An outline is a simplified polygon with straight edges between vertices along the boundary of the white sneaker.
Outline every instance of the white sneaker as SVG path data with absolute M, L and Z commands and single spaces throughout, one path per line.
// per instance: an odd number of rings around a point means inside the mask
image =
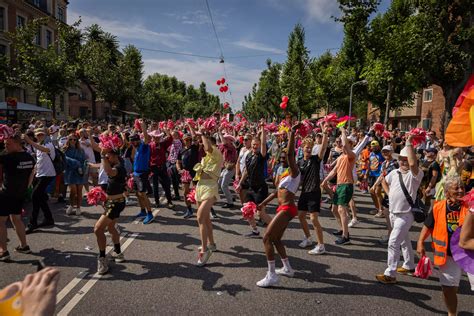
M 81 208 L 75 208 L 74 210 L 76 215 L 78 216 L 81 215 L 82 211 L 81 213 Z
M 276 273 L 268 272 L 267 273 L 264 279 L 261 280 L 256 283 L 257 286 L 262 287 L 264 288 L 273 286 L 279 283 L 279 278 L 277 274 Z
M 312 242 L 311 238 L 304 238 L 300 244 L 299 245 L 300 248 L 306 248 L 312 245 L 313 244 L 313 240 Z
M 72 215 L 74 213 L 74 209 L 71 205 L 67 207 L 66 210 L 66 215 Z
M 125 260 L 123 252 L 122 252 L 118 254 L 114 252 L 116 251 L 112 251 L 110 256 L 112 260 L 116 262 L 116 263 L 120 263 L 125 262 Z
M 326 252 L 325 248 L 323 244 L 317 244 L 312 250 L 308 251 L 308 254 L 314 255 L 318 255 L 323 254 Z
M 209 259 L 212 254 L 212 252 L 209 248 L 203 253 L 204 252 L 199 252 L 197 266 L 201 267 L 205 265 Z
M 109 268 L 108 266 L 107 259 L 104 257 L 99 257 L 98 262 L 98 268 L 97 273 L 101 275 L 102 275 L 107 273 Z
M 293 269 L 286 269 L 285 267 L 281 267 L 283 268 L 276 269 L 276 274 L 285 276 L 290 277 L 290 278 L 294 276 L 294 272 L 295 273 Z
M 353 227 L 357 226 L 360 222 L 355 218 L 353 218 L 348 225 L 348 227 Z
M 210 244 L 207 246 L 207 250 L 208 249 L 213 252 L 216 252 L 217 248 L 215 242 L 214 244 Z M 200 251 L 202 250 L 202 246 L 199 246 L 198 249 Z

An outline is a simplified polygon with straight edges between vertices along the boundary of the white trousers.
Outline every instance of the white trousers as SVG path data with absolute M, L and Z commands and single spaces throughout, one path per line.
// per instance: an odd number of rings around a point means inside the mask
M 388 246 L 387 268 L 384 273 L 386 276 L 395 277 L 399 259 L 400 257 L 400 247 L 404 259 L 403 268 L 412 270 L 415 269 L 414 258 L 414 254 L 409 235 L 409 231 L 414 220 L 413 214 L 411 212 L 407 213 L 395 214 L 390 213 L 390 221 L 393 228 L 389 237 Z

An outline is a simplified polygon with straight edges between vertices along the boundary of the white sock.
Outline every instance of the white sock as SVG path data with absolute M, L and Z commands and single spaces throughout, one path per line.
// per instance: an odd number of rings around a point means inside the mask
M 275 262 L 273 259 L 272 261 L 268 261 L 268 271 L 271 273 L 275 273 Z
M 283 257 L 281 260 L 284 267 L 285 268 L 288 270 L 292 270 L 291 266 L 289 262 L 289 259 L 287 258 L 283 259 Z

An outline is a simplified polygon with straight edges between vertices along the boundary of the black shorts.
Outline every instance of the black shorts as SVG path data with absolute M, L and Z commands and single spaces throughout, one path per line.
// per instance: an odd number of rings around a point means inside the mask
M 377 179 L 377 177 L 373 176 L 368 176 L 368 184 L 369 188 L 373 187 L 373 186 L 375 183 Z
M 149 180 L 149 172 L 146 172 L 142 173 L 138 176 L 134 174 L 133 176 L 134 182 L 134 190 L 138 192 L 146 193 L 147 192 L 149 187 L 150 187 Z
M 125 198 L 122 199 L 114 200 L 115 201 L 109 200 L 106 201 L 104 206 L 105 210 L 103 214 L 105 216 L 112 220 L 116 219 L 120 217 L 120 214 L 124 209 L 126 205 L 125 200 Z
M 267 185 L 264 185 L 260 187 L 251 187 L 247 189 L 246 196 L 246 201 L 249 202 L 253 202 L 257 204 L 257 205 L 263 202 L 268 196 L 268 189 Z
M 0 216 L 19 215 L 21 214 L 24 204 L 24 198 L 16 198 L 6 194 L 4 192 L 0 192 Z
M 318 190 L 314 192 L 306 192 L 301 194 L 298 201 L 298 210 L 301 211 L 307 211 L 311 213 L 316 212 L 320 213 L 321 199 L 321 192 L 322 191 Z

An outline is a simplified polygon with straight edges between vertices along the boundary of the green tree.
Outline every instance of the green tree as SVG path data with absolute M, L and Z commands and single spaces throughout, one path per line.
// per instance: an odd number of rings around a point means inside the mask
M 119 62 L 119 78 L 121 82 L 122 92 L 122 100 L 117 104 L 121 109 L 128 103 L 134 103 L 139 109 L 142 101 L 143 85 L 143 66 L 142 56 L 139 50 L 134 45 L 129 45 L 124 48 L 122 57 Z
M 268 119 L 277 117 L 281 115 L 281 110 L 279 109 L 279 105 L 281 101 L 281 97 L 282 95 L 280 87 L 280 75 L 282 67 L 281 64 L 275 63 L 272 64 L 272 62 L 269 58 L 266 62 L 267 68 L 262 73 L 258 85 L 258 89 L 255 96 L 255 105 L 259 107 L 260 113 L 264 113 L 264 117 Z
M 283 94 L 289 97 L 287 112 L 294 114 L 303 114 L 310 115 L 313 110 L 311 107 L 309 86 L 311 75 L 309 68 L 309 52 L 305 45 L 305 31 L 301 24 L 296 24 L 289 38 L 287 54 L 287 60 L 283 67 L 280 84 L 282 93 Z

